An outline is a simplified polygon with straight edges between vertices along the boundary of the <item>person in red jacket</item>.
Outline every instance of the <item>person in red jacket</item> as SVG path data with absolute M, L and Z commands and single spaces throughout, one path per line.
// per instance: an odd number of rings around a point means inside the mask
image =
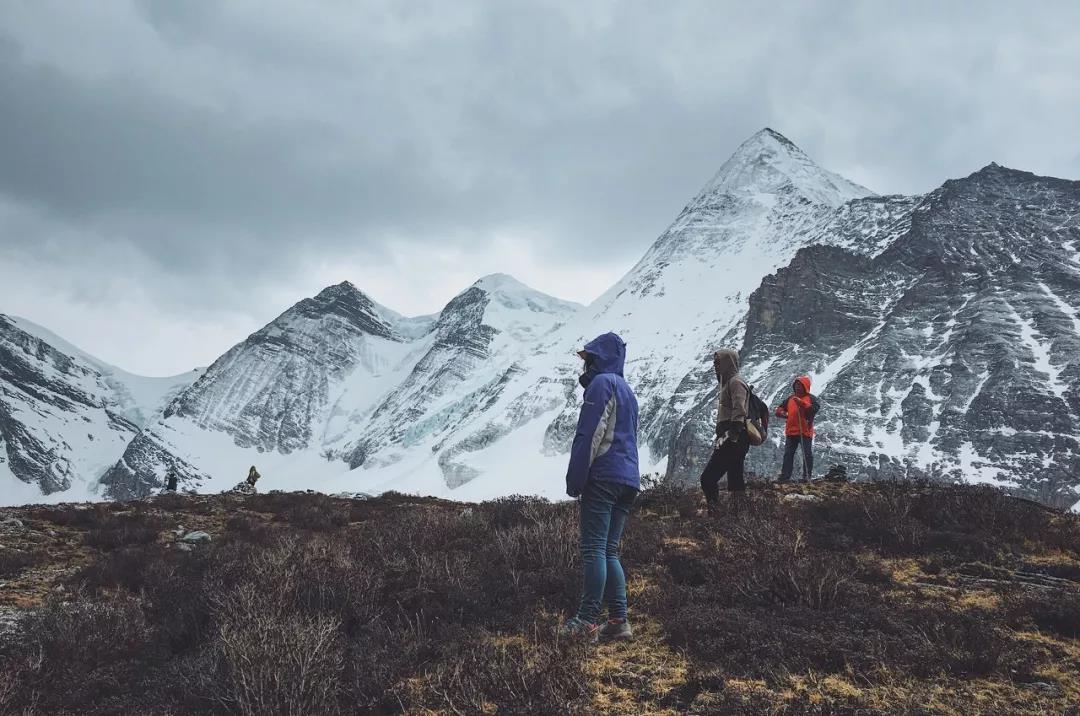
M 813 461 L 812 445 L 814 436 L 814 419 L 818 411 L 819 406 L 817 398 L 810 393 L 811 382 L 809 376 L 799 376 L 792 384 L 793 393 L 775 409 L 776 416 L 785 419 L 785 446 L 782 470 L 778 481 L 782 483 L 790 480 L 796 451 L 801 445 L 803 457 L 803 479 L 809 481 L 812 475 Z

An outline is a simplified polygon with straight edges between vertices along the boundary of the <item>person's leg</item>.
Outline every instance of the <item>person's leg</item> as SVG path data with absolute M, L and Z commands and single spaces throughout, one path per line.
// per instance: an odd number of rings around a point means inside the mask
M 591 625 L 599 622 L 607 575 L 606 551 L 613 509 L 616 501 L 611 484 L 591 480 L 586 486 L 580 502 L 580 547 L 583 570 L 583 581 L 582 598 L 576 618 Z
M 745 438 L 733 447 L 727 467 L 728 483 L 728 490 L 731 492 L 745 492 L 744 466 L 745 460 L 749 447 L 747 440 Z
M 625 619 L 627 615 L 627 604 L 625 575 L 619 556 L 621 539 L 633 504 L 638 492 L 631 487 L 620 484 L 617 488 L 617 497 L 612 513 L 606 547 L 606 556 L 607 576 L 604 595 L 605 602 L 607 606 L 609 619 Z
M 795 454 L 799 444 L 799 438 L 796 436 L 786 436 L 783 460 L 780 481 L 785 482 L 789 480 L 792 474 Z
M 708 505 L 715 505 L 719 499 L 719 490 L 718 485 L 720 478 L 724 475 L 723 458 L 723 445 L 721 448 L 714 450 L 709 460 L 700 477 L 700 484 Z
M 813 473 L 813 451 L 812 446 L 813 438 L 803 436 L 801 440 L 804 463 L 804 470 L 803 479 L 808 482 L 811 481 Z

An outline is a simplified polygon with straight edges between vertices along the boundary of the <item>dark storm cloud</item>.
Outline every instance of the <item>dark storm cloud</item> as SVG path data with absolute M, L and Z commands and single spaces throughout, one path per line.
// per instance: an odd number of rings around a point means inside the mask
M 705 180 L 735 131 L 749 133 L 765 108 L 748 95 L 740 98 L 741 121 L 701 112 L 671 94 L 669 72 L 649 53 L 591 46 L 615 32 L 573 32 L 572 13 L 490 9 L 455 31 L 432 30 L 382 47 L 383 54 L 318 48 L 318 37 L 281 35 L 272 28 L 244 27 L 201 4 L 141 3 L 142 16 L 182 64 L 185 51 L 201 40 L 222 53 L 223 68 L 240 67 L 239 103 L 226 107 L 212 97 L 184 96 L 181 72 L 165 71 L 159 84 L 118 71 L 91 80 L 60 65 L 35 62 L 7 32 L 0 81 L 3 96 L 19 98 L 0 107 L 1 189 L 10 197 L 31 202 L 69 221 L 88 222 L 131 237 L 143 251 L 173 261 L 198 261 L 191 248 L 212 247 L 208 259 L 217 260 L 223 234 L 234 236 L 228 247 L 244 257 L 249 237 L 258 236 L 258 246 L 294 247 L 312 242 L 377 242 L 381 232 L 422 243 L 458 233 L 482 234 L 491 225 L 524 223 L 549 228 L 555 246 L 569 246 L 588 235 L 587 253 L 621 246 L 629 232 L 658 231 L 691 189 Z M 700 169 L 688 171 L 668 157 L 673 147 L 684 161 L 688 150 L 705 155 Z M 272 113 L 263 109 L 277 93 L 282 104 Z M 674 177 L 682 178 L 676 191 L 666 189 Z
M 920 193 L 992 161 L 1074 179 L 1080 172 L 1079 48 L 1072 38 L 1080 7 L 1068 2 L 1021 8 L 1012 3 L 847 3 L 427 2 L 118 2 L 86 5 L 43 1 L 9 4 L 0 22 L 0 311 L 17 309 L 63 333 L 65 321 L 102 351 L 125 339 L 107 309 L 123 298 L 145 322 L 198 320 L 223 334 L 214 312 L 248 316 L 228 324 L 254 327 L 325 281 L 357 277 L 379 284 L 377 299 L 406 310 L 436 310 L 474 271 L 504 268 L 579 300 L 597 295 L 641 254 L 742 139 L 767 124 L 785 133 L 824 166 L 881 192 Z M 160 346 L 159 354 L 205 362 L 225 346 Z M 426 273 L 421 283 L 410 270 L 419 264 Z M 49 298 L 33 293 L 50 283 Z

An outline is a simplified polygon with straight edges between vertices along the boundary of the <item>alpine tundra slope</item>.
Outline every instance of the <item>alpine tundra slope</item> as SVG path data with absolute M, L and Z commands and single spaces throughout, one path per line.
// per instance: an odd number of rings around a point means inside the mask
M 850 473 L 951 476 L 1003 485 L 1062 505 L 1076 502 L 1076 435 L 1080 288 L 1080 183 L 1034 176 L 993 166 L 920 197 L 880 196 L 819 167 L 792 142 L 766 128 L 745 141 L 627 274 L 587 307 L 560 301 L 500 275 L 486 277 L 456 296 L 435 316 L 404 319 L 345 282 L 301 302 L 222 356 L 137 435 L 103 477 L 88 464 L 80 480 L 100 481 L 108 497 L 128 497 L 158 489 L 167 470 L 177 470 L 184 488 L 215 491 L 235 484 L 254 463 L 265 476 L 259 487 L 373 493 L 390 489 L 474 500 L 515 493 L 559 497 L 580 401 L 576 350 L 600 332 L 616 331 L 628 342 L 627 377 L 641 404 L 641 466 L 682 479 L 695 479 L 710 444 L 716 387 L 710 355 L 719 346 L 742 347 L 747 379 L 770 404 L 781 398 L 794 374 L 809 373 L 825 407 L 818 428 L 826 459 L 846 462 Z M 751 464 L 766 472 L 776 468 L 776 443 L 754 449 Z

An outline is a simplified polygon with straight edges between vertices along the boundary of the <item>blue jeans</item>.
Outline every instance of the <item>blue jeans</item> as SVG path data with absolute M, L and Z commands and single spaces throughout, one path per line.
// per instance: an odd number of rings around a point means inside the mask
M 802 436 L 786 436 L 785 447 L 780 480 L 784 481 L 789 480 L 793 472 L 795 453 L 801 445 L 802 450 L 803 464 L 802 474 L 805 481 L 809 481 L 812 477 L 813 463 L 813 453 L 812 448 L 813 438 Z
M 609 619 L 626 619 L 627 604 L 625 575 L 619 557 L 619 546 L 629 513 L 638 493 L 633 487 L 611 482 L 589 480 L 580 499 L 580 546 L 584 575 L 583 593 L 577 618 L 592 624 L 599 623 L 603 602 L 607 605 Z

